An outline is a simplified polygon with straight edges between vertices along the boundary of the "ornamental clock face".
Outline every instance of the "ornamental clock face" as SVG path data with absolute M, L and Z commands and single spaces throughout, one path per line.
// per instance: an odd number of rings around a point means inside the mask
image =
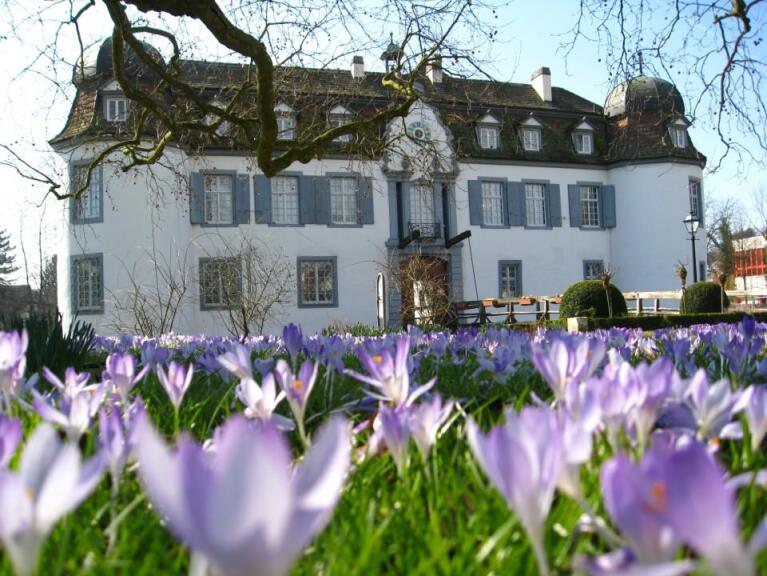
M 417 140 L 426 141 L 431 140 L 431 130 L 429 125 L 422 121 L 413 121 L 407 125 L 407 133 L 410 138 Z

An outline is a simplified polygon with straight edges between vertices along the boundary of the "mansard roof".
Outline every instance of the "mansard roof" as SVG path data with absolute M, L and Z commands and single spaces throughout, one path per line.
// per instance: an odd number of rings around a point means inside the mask
M 563 88 L 553 86 L 551 102 L 544 101 L 530 84 L 451 77 L 444 73 L 442 82 L 433 84 L 426 77 L 419 79 L 423 101 L 438 110 L 444 123 L 452 132 L 457 154 L 462 157 L 499 161 L 560 162 L 600 165 L 667 158 L 705 164 L 705 158 L 690 142 L 685 149 L 675 149 L 667 134 L 668 119 L 662 116 L 628 124 L 618 119 L 606 117 L 601 106 Z M 303 125 L 317 127 L 335 106 L 342 105 L 355 114 L 363 115 L 385 106 L 395 95 L 382 85 L 383 72 L 366 72 L 363 79 L 353 79 L 348 70 L 283 67 L 275 70 L 275 90 L 282 101 L 297 103 L 298 118 L 297 129 L 300 134 Z M 104 121 L 100 91 L 113 79 L 99 76 L 80 80 L 65 128 L 50 142 L 55 146 L 77 143 L 86 138 L 107 138 L 114 134 L 115 126 Z M 247 65 L 182 59 L 179 66 L 183 80 L 199 90 L 206 99 L 214 100 L 242 83 L 248 72 Z M 495 150 L 480 149 L 475 132 L 477 122 L 488 113 L 499 120 L 499 148 Z M 519 139 L 519 126 L 532 115 L 542 122 L 542 151 L 524 152 Z M 576 154 L 572 144 L 572 131 L 585 120 L 594 128 L 594 155 Z M 339 145 L 341 151 L 351 151 L 350 145 Z M 226 148 L 226 144 L 217 143 L 215 147 Z

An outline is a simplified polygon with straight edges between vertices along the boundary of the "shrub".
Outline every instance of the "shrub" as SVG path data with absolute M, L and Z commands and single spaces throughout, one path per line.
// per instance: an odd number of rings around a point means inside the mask
M 609 317 L 608 301 L 601 280 L 584 280 L 571 285 L 563 294 L 560 307 L 560 317 L 563 318 L 583 316 L 601 318 Z M 610 283 L 609 288 L 611 299 L 613 317 L 627 314 L 627 308 L 625 300 L 619 289 Z
M 721 311 L 721 290 L 720 285 L 714 282 L 706 281 L 702 281 L 689 286 L 686 290 L 681 303 L 681 309 L 684 314 L 716 313 Z M 724 309 L 726 310 L 730 304 L 725 291 L 724 298 Z

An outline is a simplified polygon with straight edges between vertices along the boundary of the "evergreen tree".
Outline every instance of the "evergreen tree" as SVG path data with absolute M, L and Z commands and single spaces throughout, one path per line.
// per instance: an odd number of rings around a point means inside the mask
M 10 283 L 8 277 L 14 273 L 19 269 L 15 264 L 15 257 L 14 253 L 15 247 L 11 244 L 10 235 L 6 230 L 0 228 L 0 285 L 6 285 Z
M 719 259 L 720 267 L 720 272 L 725 274 L 732 279 L 735 268 L 735 249 L 733 240 L 733 236 L 728 218 L 723 218 L 719 225 L 719 233 L 721 246 Z

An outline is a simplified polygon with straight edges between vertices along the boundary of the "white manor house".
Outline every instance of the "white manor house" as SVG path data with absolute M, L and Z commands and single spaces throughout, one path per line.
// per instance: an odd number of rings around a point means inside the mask
M 59 303 L 67 323 L 80 316 L 93 324 L 99 333 L 140 330 L 136 317 L 152 317 L 160 327 L 184 333 L 226 334 L 226 320 L 242 295 L 260 290 L 254 283 L 278 280 L 279 300 L 255 331 L 273 332 L 292 321 L 310 333 L 332 324 L 398 325 L 412 319 L 413 302 L 427 297 L 401 273 L 415 257 L 452 300 L 561 293 L 573 282 L 613 270 L 615 285 L 624 290 L 676 290 L 675 264 L 684 262 L 705 277 L 704 228 L 697 233 L 699 262 L 690 263 L 691 243 L 682 221 L 690 213 L 703 219 L 702 170 L 706 162 L 688 136 L 683 100 L 674 85 L 642 74 L 609 93 L 604 107 L 556 86 L 547 67 L 536 70 L 529 85 L 454 78 L 434 64 L 415 85 L 422 96 L 405 118 L 395 120 L 374 136 L 388 145 L 380 154 L 362 154 L 351 137 L 342 137 L 318 159 L 296 164 L 271 179 L 259 172 L 249 154 L 227 141 L 225 122 L 215 130 L 220 138 L 201 147 L 192 141 L 170 142 L 160 163 L 123 172 L 115 160 L 96 168 L 82 197 L 64 206 L 66 227 L 58 261 Z M 77 93 L 65 127 L 50 143 L 70 168 L 70 186 L 79 187 L 87 166 L 107 145 L 128 132 L 139 107 L 121 91 L 112 66 L 110 39 L 86 53 L 74 76 Z M 291 142 L 308 123 L 326 122 L 330 126 L 386 103 L 391 96 L 381 85 L 382 72 L 366 71 L 362 58 L 354 57 L 349 70 L 285 69 L 277 103 L 279 139 Z M 187 81 L 212 102 L 244 73 L 241 65 L 182 60 L 178 63 Z M 243 246 L 258 246 L 259 264 L 242 257 Z M 472 237 L 455 243 L 445 242 L 468 230 Z M 125 68 L 140 76 L 140 65 Z M 318 95 L 309 110 L 304 101 Z

